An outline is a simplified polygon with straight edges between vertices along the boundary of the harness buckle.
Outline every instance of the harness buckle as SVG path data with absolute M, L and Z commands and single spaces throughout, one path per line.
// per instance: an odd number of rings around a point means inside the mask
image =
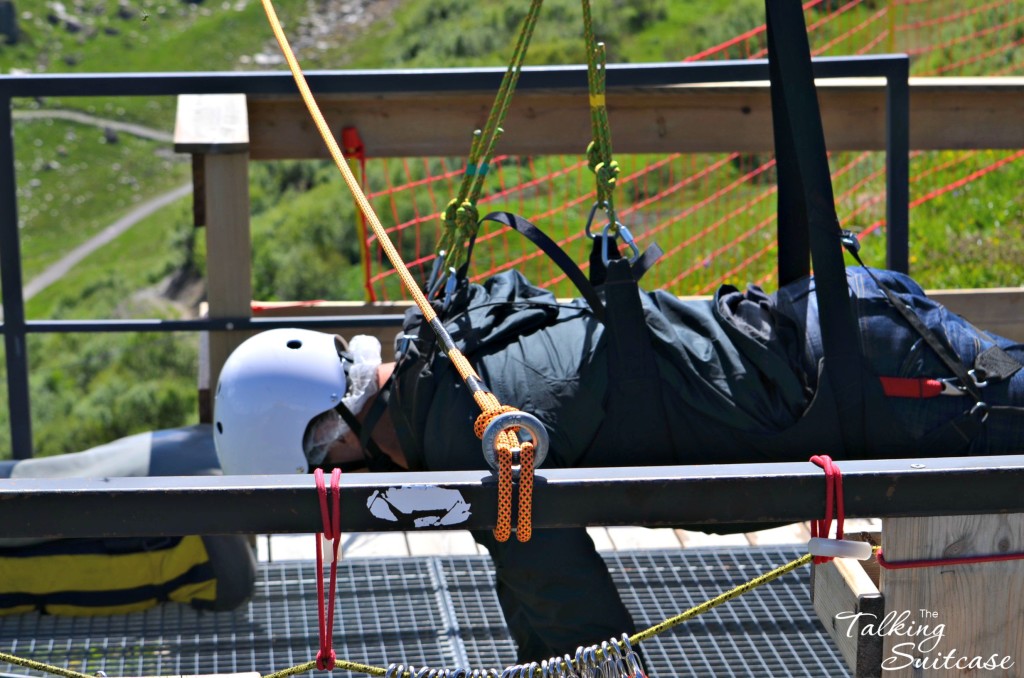
M 852 253 L 856 253 L 860 251 L 861 245 L 857 236 L 853 231 L 847 230 L 840 230 L 840 242 L 846 249 Z
M 942 385 L 942 389 L 939 395 L 950 396 L 962 396 L 968 394 L 968 390 L 958 377 L 939 379 Z M 986 387 L 989 383 L 987 379 L 980 378 L 976 370 L 971 368 L 967 373 L 970 378 L 972 387 L 979 389 Z

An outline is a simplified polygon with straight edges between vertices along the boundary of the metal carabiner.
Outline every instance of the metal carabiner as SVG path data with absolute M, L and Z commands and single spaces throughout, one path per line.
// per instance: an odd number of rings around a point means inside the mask
M 600 236 L 592 232 L 591 228 L 598 209 L 603 208 L 607 209 L 607 202 L 603 201 L 596 201 L 591 208 L 586 222 L 585 231 L 586 236 L 590 239 L 595 239 Z
M 635 261 L 639 258 L 640 254 L 639 250 L 631 233 L 627 227 L 620 222 L 615 222 L 615 226 L 624 243 L 631 249 L 632 256 L 628 258 L 631 263 Z M 610 230 L 614 224 L 609 223 L 602 231 L 601 237 L 604 239 L 602 250 L 602 261 L 606 266 L 609 262 L 609 242 L 614 240 L 616 236 L 610 234 Z

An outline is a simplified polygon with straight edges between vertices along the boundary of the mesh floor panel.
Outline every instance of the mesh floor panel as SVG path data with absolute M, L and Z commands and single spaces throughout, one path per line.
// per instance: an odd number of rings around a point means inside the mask
M 0 617 L 0 649 L 10 654 L 85 673 L 103 671 L 112 677 L 257 672 L 265 674 L 313 660 L 318 646 L 315 569 L 312 562 L 261 563 L 252 602 L 233 613 L 200 613 L 182 605 L 166 604 L 143 613 L 116 616 L 65 618 L 31 614 Z M 380 667 L 392 662 L 437 667 L 501 667 L 513 662 L 516 654 L 495 597 L 492 565 L 486 556 L 356 559 L 340 562 L 334 644 L 337 657 Z M 649 674 L 653 677 L 696 676 L 846 676 L 850 674 L 811 610 L 807 572 L 804 568 L 761 587 L 642 644 Z M 611 573 L 639 628 L 646 628 L 801 555 L 798 548 L 742 548 L 618 552 L 605 554 Z M 0 673 L 42 675 L 22 667 L 0 663 Z

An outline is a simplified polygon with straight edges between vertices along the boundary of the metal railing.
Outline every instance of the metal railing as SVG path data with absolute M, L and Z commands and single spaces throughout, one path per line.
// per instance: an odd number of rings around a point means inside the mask
M 33 446 L 26 336 L 31 333 L 78 332 L 165 332 L 235 330 L 259 330 L 286 326 L 343 328 L 347 326 L 374 327 L 400 325 L 401 315 L 268 318 L 211 318 L 199 320 L 26 320 L 24 301 L 14 151 L 13 100 L 20 97 L 44 97 L 163 96 L 189 94 L 295 95 L 295 85 L 289 73 L 193 73 L 57 74 L 0 76 L 0 278 L 4 318 L 0 330 L 4 334 L 11 447 L 15 459 L 32 457 Z M 814 60 L 814 75 L 818 78 L 880 77 L 886 80 L 887 267 L 906 272 L 908 257 L 909 149 L 909 59 L 904 55 L 821 58 Z M 493 92 L 498 88 L 504 68 L 373 71 L 309 72 L 309 84 L 316 94 L 427 92 Z M 608 67 L 607 88 L 657 86 L 769 80 L 767 60 L 690 63 L 615 65 Z M 522 90 L 585 90 L 587 70 L 582 66 L 524 68 L 518 87 Z M 782 230 L 780 240 L 789 237 Z
M 315 486 L 308 474 L 271 476 L 213 476 L 82 479 L 25 478 L 0 481 L 0 536 L 43 538 L 249 533 L 312 533 L 323 527 Z M 821 518 L 827 487 L 820 467 L 806 461 L 661 467 L 538 469 L 533 498 L 533 527 L 558 528 L 599 525 L 692 526 L 696 529 L 728 529 L 730 524 L 782 524 Z M 887 460 L 843 460 L 842 467 L 846 517 L 898 517 L 1018 513 L 1024 510 L 1024 454 L 985 457 Z M 406 531 L 413 529 L 489 529 L 497 518 L 496 476 L 489 471 L 448 471 L 442 472 L 343 474 L 341 481 L 341 527 L 344 532 Z

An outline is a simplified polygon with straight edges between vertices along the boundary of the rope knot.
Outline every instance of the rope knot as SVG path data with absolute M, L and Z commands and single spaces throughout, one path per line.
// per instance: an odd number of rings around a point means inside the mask
M 478 438 L 483 439 L 484 433 L 490 423 L 493 419 L 501 414 L 508 412 L 519 412 L 518 408 L 507 405 L 503 405 L 496 408 L 487 410 L 481 413 L 474 422 L 474 433 Z M 514 427 L 509 431 L 518 432 L 518 427 Z
M 332 649 L 328 650 L 326 658 L 324 655 L 324 651 L 322 649 L 318 651 L 316 658 L 316 665 L 318 670 L 325 671 L 330 671 L 334 668 L 336 660 L 336 652 Z

